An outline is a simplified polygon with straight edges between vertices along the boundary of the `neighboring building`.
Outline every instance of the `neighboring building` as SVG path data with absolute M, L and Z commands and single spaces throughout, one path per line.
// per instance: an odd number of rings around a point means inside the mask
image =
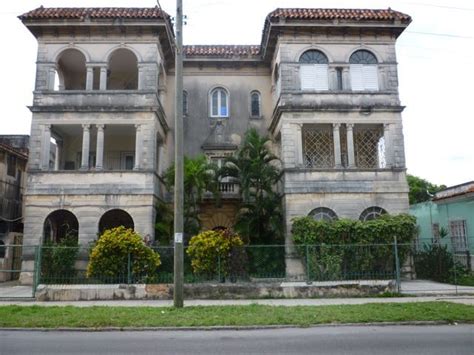
M 450 249 L 464 265 L 470 264 L 472 269 L 474 265 L 474 181 L 447 188 L 435 194 L 431 201 L 415 204 L 410 207 L 410 213 L 416 217 L 419 230 L 418 244 L 422 244 L 440 243 L 444 245 L 449 245 Z M 440 231 L 447 231 L 447 236 L 443 239 L 441 239 Z
M 399 213 L 408 211 L 408 201 L 401 113 L 403 109 L 399 100 L 395 41 L 412 20 L 408 15 L 392 10 L 308 9 L 276 9 L 265 20 L 261 44 L 254 46 L 186 46 L 184 50 L 184 102 L 185 154 L 191 156 L 202 153 L 219 164 L 239 146 L 247 129 L 253 127 L 273 138 L 273 151 L 280 157 L 284 171 L 283 188 L 287 243 L 291 243 L 290 230 L 292 217 L 309 214 L 317 218 L 374 218 L 383 213 Z M 67 229 L 77 232 L 81 244 L 93 240 L 102 229 L 118 224 L 133 226 L 141 235 L 153 237 L 156 201 L 165 198 L 161 175 L 173 160 L 174 74 L 173 33 L 168 15 L 157 8 L 39 8 L 19 17 L 38 40 L 37 74 L 32 112 L 31 149 L 25 218 L 25 242 L 36 245 L 46 238 L 59 239 L 66 231 L 59 224 L 66 220 Z M 209 203 L 201 208 L 205 228 L 231 226 L 236 213 L 238 192 L 230 180 L 220 184 L 224 195 L 221 209 Z M 52 137 L 59 147 L 54 168 L 49 165 L 49 149 Z M 302 272 L 289 256 L 288 274 Z

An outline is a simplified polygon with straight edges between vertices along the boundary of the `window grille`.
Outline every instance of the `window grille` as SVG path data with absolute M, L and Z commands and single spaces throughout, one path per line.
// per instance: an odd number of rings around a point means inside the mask
M 464 252 L 468 250 L 467 230 L 466 221 L 464 220 L 450 221 L 451 240 L 454 252 L 459 253 Z
M 313 218 L 315 220 L 320 221 L 324 220 L 325 221 L 333 221 L 338 219 L 337 214 L 332 210 L 328 208 L 324 207 L 320 207 L 313 210 L 309 213 L 309 216 Z
M 251 98 L 250 96 L 251 102 L 251 117 L 259 117 L 261 116 L 260 107 L 260 94 L 257 92 L 255 91 L 251 93 Z
M 383 129 L 380 127 L 366 128 L 358 127 L 354 132 L 355 156 L 356 166 L 359 168 L 369 168 L 374 169 L 380 167 L 380 162 L 383 160 L 379 153 L 383 153 L 380 149 L 380 141 L 383 136 Z
M 364 210 L 361 214 L 359 218 L 359 220 L 364 221 L 374 220 L 387 213 L 387 211 L 380 207 L 376 206 L 372 206 Z
M 183 89 L 183 114 L 184 116 L 188 115 L 188 96 L 187 91 L 184 91 Z
M 330 168 L 334 167 L 334 148 L 332 127 L 320 125 L 318 126 L 303 127 L 303 154 L 304 166 L 307 168 Z
M 325 54 L 318 50 L 308 50 L 301 55 L 299 61 L 300 63 L 321 64 L 328 64 L 328 59 Z

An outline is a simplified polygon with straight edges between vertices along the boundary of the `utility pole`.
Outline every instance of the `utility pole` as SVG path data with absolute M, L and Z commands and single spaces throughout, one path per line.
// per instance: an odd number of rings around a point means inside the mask
M 180 308 L 184 306 L 183 293 L 183 282 L 184 278 L 183 265 L 183 212 L 184 208 L 183 187 L 184 182 L 183 131 L 183 60 L 182 56 L 183 30 L 183 15 L 182 0 L 177 0 L 176 5 L 176 23 L 175 70 L 175 166 L 174 201 L 174 294 L 173 298 L 175 307 Z

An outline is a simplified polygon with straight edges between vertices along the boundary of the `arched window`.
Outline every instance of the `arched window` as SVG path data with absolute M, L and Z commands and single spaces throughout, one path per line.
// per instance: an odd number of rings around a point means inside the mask
M 256 118 L 262 117 L 261 116 L 261 96 L 259 92 L 257 91 L 252 91 L 250 95 L 250 111 L 251 117 Z
M 183 90 L 183 115 L 186 116 L 188 115 L 188 95 L 187 91 Z
M 83 53 L 76 49 L 70 48 L 62 52 L 58 58 L 57 65 L 57 71 L 55 75 L 55 80 L 58 80 L 58 84 L 54 83 L 51 87 L 60 90 L 86 90 L 86 59 Z
M 302 54 L 299 60 L 300 64 L 300 72 L 301 90 L 328 90 L 328 59 L 326 55 L 320 51 L 316 50 L 308 50 Z
M 358 50 L 352 54 L 349 61 L 350 63 L 350 70 L 351 82 L 352 90 L 367 91 L 375 91 L 379 90 L 378 77 L 378 62 L 374 54 L 366 50 Z
M 376 206 L 372 206 L 364 210 L 361 214 L 359 218 L 359 220 L 363 221 L 367 221 L 376 219 L 385 214 L 387 214 L 386 210 L 380 207 Z
M 101 218 L 99 222 L 99 233 L 102 234 L 106 230 L 117 227 L 122 226 L 126 228 L 134 229 L 134 222 L 132 218 L 126 211 L 119 209 L 114 209 L 106 212 Z
M 320 207 L 313 210 L 309 213 L 309 216 L 318 221 L 333 221 L 338 219 L 337 214 L 332 210 L 328 208 L 324 207 Z
M 55 243 L 59 243 L 62 239 L 71 237 L 77 239 L 78 235 L 79 226 L 78 221 L 75 215 L 71 212 L 67 210 L 56 210 L 48 215 L 48 217 L 46 218 L 43 226 L 44 236 L 43 240 Z
M 211 117 L 229 117 L 229 105 L 228 94 L 226 90 L 222 88 L 217 88 L 212 90 L 210 94 L 210 109 Z
M 137 58 L 133 52 L 125 48 L 121 48 L 114 51 L 110 57 L 108 65 L 107 90 L 138 90 L 138 69 Z

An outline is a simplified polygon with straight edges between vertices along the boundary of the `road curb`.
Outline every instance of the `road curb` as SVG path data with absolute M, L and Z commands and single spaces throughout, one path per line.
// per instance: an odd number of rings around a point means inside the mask
M 109 327 L 87 328 L 62 327 L 58 328 L 0 328 L 0 331 L 24 331 L 47 332 L 108 332 L 127 331 L 131 332 L 152 331 L 219 331 L 223 330 L 234 331 L 257 330 L 279 329 L 300 328 L 338 327 L 352 327 L 356 326 L 365 327 L 371 327 L 376 326 L 380 327 L 389 326 L 416 326 L 463 325 L 473 325 L 474 323 L 466 322 L 434 321 L 410 321 L 408 322 L 381 322 L 359 323 L 332 323 L 308 325 L 269 325 L 247 326 L 217 326 L 177 327 Z

